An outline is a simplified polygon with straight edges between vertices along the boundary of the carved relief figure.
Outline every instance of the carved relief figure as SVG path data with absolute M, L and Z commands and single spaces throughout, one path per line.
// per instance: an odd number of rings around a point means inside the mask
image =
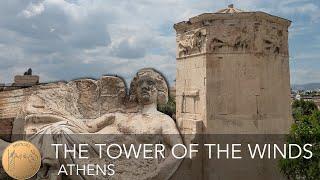
M 161 74 L 150 68 L 139 70 L 131 83 L 129 97 L 126 103 L 120 100 L 124 104 L 116 108 L 112 109 L 98 117 L 90 117 L 88 115 L 82 115 L 86 112 L 93 112 L 92 116 L 101 113 L 101 109 L 109 109 L 89 105 L 86 103 L 92 103 L 92 98 L 99 102 L 101 98 L 114 98 L 112 94 L 106 94 L 105 89 L 98 89 L 103 87 L 112 90 L 107 92 L 122 95 L 123 86 L 114 77 L 104 78 L 104 85 L 108 84 L 113 87 L 99 86 L 101 80 L 96 82 L 93 80 L 78 80 L 65 84 L 58 83 L 47 89 L 37 91 L 28 98 L 26 105 L 16 119 L 20 121 L 25 121 L 25 130 L 27 133 L 26 139 L 32 142 L 39 147 L 42 155 L 42 167 L 37 175 L 37 179 L 57 179 L 56 175 L 61 164 L 86 164 L 89 162 L 78 159 L 71 158 L 70 154 L 65 158 L 55 159 L 55 153 L 50 144 L 65 144 L 70 148 L 74 144 L 85 143 L 89 145 L 90 163 L 95 162 L 95 164 L 104 164 L 112 159 L 98 159 L 98 150 L 94 143 L 103 143 L 108 144 L 112 143 L 125 144 L 164 144 L 168 150 L 175 144 L 182 144 L 182 140 L 179 132 L 173 119 L 157 110 L 157 104 L 162 103 L 166 103 L 168 98 L 168 87 L 164 78 Z M 174 158 L 170 153 L 164 159 L 160 160 L 155 159 L 151 160 L 140 159 L 134 160 L 123 157 L 112 161 L 117 169 L 115 175 L 110 177 L 100 176 L 94 176 L 98 179 L 169 179 L 179 166 L 182 161 Z M 92 177 L 81 174 L 81 178 L 85 180 L 93 178 Z M 71 179 L 79 179 L 75 172 L 73 176 L 67 176 Z M 104 92 L 102 97 L 98 92 Z M 107 83 L 109 80 L 116 83 Z M 89 109 L 82 106 L 89 106 Z
M 284 46 L 283 42 L 285 42 L 283 34 L 283 31 L 277 27 L 266 27 L 264 36 L 262 40 L 263 42 L 263 52 L 268 53 L 272 53 L 276 54 L 285 53 L 285 54 L 288 53 L 283 50 L 287 48 L 282 47 Z
M 225 43 L 221 40 L 217 38 L 213 38 L 209 46 L 210 50 L 215 51 L 223 47 L 224 45 L 225 47 Z
M 250 46 L 252 42 L 251 42 L 249 33 L 247 27 L 243 27 L 240 34 L 236 39 L 234 44 L 232 45 L 234 48 L 234 50 L 240 50 L 240 51 L 249 49 Z
M 204 46 L 206 34 L 200 30 L 192 34 L 186 34 L 182 36 L 178 44 L 178 49 L 179 57 L 186 55 L 189 55 L 193 53 L 200 53 L 202 49 L 203 45 Z
M 221 31 L 221 33 L 215 33 L 211 38 L 210 42 L 208 46 L 210 52 L 223 52 L 238 51 L 242 51 L 249 50 L 251 47 L 252 42 L 249 30 L 246 26 L 236 26 L 232 25 L 234 26 L 228 26 L 224 28 Z M 220 30 L 215 30 L 218 31 Z
M 152 69 L 143 69 L 138 72 L 131 83 L 130 90 L 130 99 L 131 103 L 137 104 L 137 112 L 129 113 L 114 113 L 115 121 L 110 125 L 101 130 L 99 133 L 128 134 L 154 134 L 158 136 L 151 139 L 149 135 L 144 138 L 139 138 L 138 142 L 141 143 L 154 144 L 158 142 L 161 142 L 171 147 L 175 144 L 181 144 L 182 140 L 175 123 L 169 116 L 157 111 L 157 104 L 166 103 L 168 99 L 168 88 L 165 80 L 162 75 Z M 156 170 L 156 175 L 152 178 L 161 179 L 169 179 L 176 170 L 181 162 L 181 160 L 176 159 L 170 154 L 159 166 Z
M 276 44 L 279 44 L 275 41 L 271 41 L 266 39 L 263 40 L 264 46 L 264 52 L 273 53 L 279 54 L 280 50 L 280 47 Z

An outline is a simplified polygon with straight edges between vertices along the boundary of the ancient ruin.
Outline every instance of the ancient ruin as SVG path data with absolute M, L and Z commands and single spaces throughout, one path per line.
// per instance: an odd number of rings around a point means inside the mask
M 193 17 L 186 21 L 175 24 L 177 48 L 176 99 L 177 103 L 176 108 L 178 126 L 183 134 L 287 134 L 291 125 L 290 98 L 289 61 L 288 48 L 288 28 L 291 21 L 262 12 L 245 12 L 230 5 L 228 8 L 221 10 L 216 13 L 206 13 Z M 200 158 L 194 161 L 193 172 L 204 170 L 203 179 L 233 179 L 237 177 L 249 177 L 244 175 L 246 170 L 241 170 L 238 164 L 228 164 L 228 171 L 223 170 L 221 164 Z M 278 174 L 276 165 L 271 167 L 272 173 L 268 173 L 262 167 L 268 167 L 262 165 L 251 170 L 259 173 L 249 176 L 253 179 L 273 178 L 265 174 Z M 195 142 L 209 142 L 211 136 L 203 137 Z M 194 142 L 193 138 L 185 142 L 188 143 Z M 216 173 L 212 173 L 212 169 L 216 169 Z M 274 176 L 279 179 L 279 174 Z
M 94 142 L 95 137 L 103 138 L 96 143 L 111 142 L 116 138 L 117 142 L 121 143 L 118 135 L 126 134 L 139 135 L 147 135 L 135 139 L 131 136 L 121 137 L 121 141 L 128 143 L 130 142 L 139 144 L 163 142 L 171 147 L 182 142 L 179 132 L 173 120 L 168 116 L 157 111 L 157 104 L 166 103 L 168 98 L 168 88 L 165 80 L 162 75 L 152 69 L 142 69 L 137 74 L 131 83 L 129 96 L 127 96 L 124 82 L 120 77 L 104 76 L 100 80 L 84 79 L 75 80 L 68 83 L 55 83 L 37 86 L 33 86 L 29 94 L 26 93 L 20 102 L 15 102 L 15 104 L 20 103 L 20 107 L 16 114 L 13 126 L 12 135 L 25 135 L 17 138 L 22 139 L 26 139 L 38 146 L 42 153 L 42 159 L 48 159 L 38 173 L 38 179 L 52 177 L 58 172 L 57 165 L 62 162 L 67 164 L 74 163 L 80 164 L 85 163 L 72 158 L 53 160 L 54 154 L 50 144 L 68 142 L 71 146 L 79 142 Z M 134 161 L 134 166 L 130 160 L 120 159 L 114 163 L 119 165 L 118 171 L 125 172 L 117 174 L 110 179 L 136 179 L 141 177 L 150 178 L 167 179 L 171 177 L 181 162 L 181 160 L 168 157 L 163 163 L 168 165 L 162 165 L 150 160 L 144 162 Z M 87 136 L 72 136 L 72 134 L 83 134 Z M 90 179 L 90 178 L 83 175 L 83 179 Z M 131 171 L 126 170 L 130 165 Z M 93 136 L 89 134 L 95 134 L 98 136 Z M 108 134 L 116 135 L 113 137 Z M 145 168 L 141 169 L 142 164 Z M 100 133 L 105 136 L 99 136 Z M 106 162 L 103 159 L 101 163 Z M 161 169 L 156 167 L 160 165 Z M 94 157 L 99 156 L 94 154 Z M 126 169 L 121 170 L 121 167 Z
M 32 69 L 30 68 L 22 75 L 16 75 L 14 78 L 14 84 L 13 82 L 12 86 L 25 87 L 29 87 L 34 85 L 39 84 L 39 76 L 37 75 L 32 75 Z
M 205 13 L 174 25 L 177 35 L 177 75 L 176 79 L 177 117 L 181 123 L 190 124 L 186 122 L 190 120 L 193 124 L 199 121 L 203 123 L 202 133 L 283 133 L 287 132 L 291 123 L 290 104 L 289 60 L 288 51 L 288 28 L 291 21 L 262 12 L 244 12 L 229 6 L 228 8 L 214 13 Z M 181 125 L 184 132 L 194 132 L 188 127 Z
M 262 12 L 247 12 L 234 8 L 232 5 L 215 13 L 205 13 L 174 25 L 177 35 L 177 67 L 175 91 L 177 104 L 176 109 L 177 122 L 156 110 L 156 105 L 167 101 L 168 95 L 168 88 L 162 75 L 152 69 L 144 69 L 138 72 L 127 93 L 124 81 L 120 77 L 104 76 L 98 80 L 86 79 L 37 85 L 27 88 L 0 92 L 0 129 L 4 130 L 1 138 L 8 141 L 24 138 L 28 138 L 41 146 L 43 141 L 26 135 L 69 133 L 114 134 L 160 134 L 166 141 L 169 147 L 176 143 L 202 143 L 209 142 L 212 134 L 234 134 L 238 135 L 253 134 L 283 134 L 287 133 L 291 124 L 288 40 L 288 29 L 291 21 Z M 134 171 L 120 175 L 121 178 L 138 177 L 167 179 L 232 179 L 239 177 L 246 179 L 281 179 L 275 164 L 264 163 L 247 167 L 242 164 L 224 164 L 206 159 L 207 152 L 200 150 L 196 157 L 184 161 L 169 159 L 171 163 L 165 163 L 156 174 L 150 174 L 150 169 L 157 169 L 159 164 L 152 161 L 147 169 L 137 171 L 132 164 L 126 164 L 124 168 L 130 167 Z M 39 176 L 52 171 L 49 164 L 49 168 L 39 172 Z M 139 141 L 153 143 L 159 139 L 151 139 Z M 179 134 L 175 137 L 165 136 L 169 134 Z M 249 167 L 253 173 L 248 174 Z M 57 140 L 50 139 L 49 143 Z

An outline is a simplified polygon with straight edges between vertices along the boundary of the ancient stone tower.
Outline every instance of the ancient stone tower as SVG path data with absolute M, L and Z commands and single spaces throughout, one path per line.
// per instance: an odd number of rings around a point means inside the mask
M 236 134 L 282 134 L 288 132 L 291 123 L 290 102 L 290 91 L 288 41 L 288 28 L 291 22 L 285 19 L 262 12 L 246 12 L 236 9 L 231 5 L 227 8 L 214 13 L 205 13 L 173 25 L 176 31 L 177 51 L 176 95 L 177 105 L 177 117 L 179 125 L 183 133 Z

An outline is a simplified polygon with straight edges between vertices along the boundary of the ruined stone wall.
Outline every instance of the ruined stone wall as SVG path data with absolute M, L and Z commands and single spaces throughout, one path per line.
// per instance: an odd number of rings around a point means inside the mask
M 17 86 L 29 86 L 39 84 L 39 76 L 35 75 L 16 75 L 14 78 L 14 82 L 13 84 Z
M 8 141 L 11 141 L 11 137 L 13 126 L 14 120 L 21 108 L 26 96 L 31 93 L 30 89 L 16 89 L 18 90 L 14 90 L 2 91 L 0 93 L 0 137 Z

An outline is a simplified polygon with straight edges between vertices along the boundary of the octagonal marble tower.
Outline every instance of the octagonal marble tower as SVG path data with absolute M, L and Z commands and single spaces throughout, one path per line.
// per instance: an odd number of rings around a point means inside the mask
M 208 134 L 280 134 L 287 133 L 291 124 L 289 63 L 288 46 L 288 28 L 292 22 L 285 19 L 262 12 L 245 12 L 231 6 L 215 13 L 205 13 L 174 25 L 176 32 L 177 51 L 176 58 L 177 63 L 176 84 L 177 118 L 182 133 L 193 133 L 202 132 Z

